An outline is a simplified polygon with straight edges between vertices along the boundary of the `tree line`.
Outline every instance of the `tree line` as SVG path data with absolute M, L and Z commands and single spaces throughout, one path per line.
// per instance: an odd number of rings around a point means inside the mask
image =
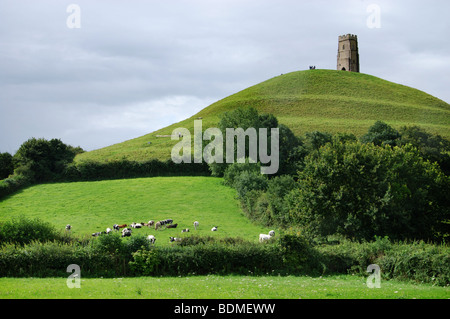
M 405 126 L 398 130 L 379 120 L 359 139 L 354 135 L 342 133 L 336 134 L 316 131 L 297 136 L 286 126 L 279 123 L 276 117 L 270 114 L 259 114 L 256 109 L 249 107 L 224 113 L 218 126 L 223 132 L 227 128 L 269 128 L 279 128 L 279 169 L 276 175 L 261 175 L 260 164 L 246 163 L 177 164 L 155 160 L 136 162 L 125 160 L 103 163 L 90 162 L 74 163 L 75 155 L 84 151 L 80 148 L 67 145 L 58 139 L 49 140 L 32 138 L 23 143 L 16 154 L 0 153 L 0 164 L 0 198 L 29 185 L 46 182 L 90 180 L 169 175 L 209 175 L 223 177 L 224 184 L 234 188 L 245 212 L 250 218 L 263 224 L 283 228 L 300 227 L 304 235 L 321 240 L 330 236 L 339 236 L 359 240 L 370 240 L 377 236 L 388 236 L 393 239 L 443 240 L 449 236 L 450 210 L 450 141 L 442 136 L 430 133 L 417 126 Z
M 278 124 L 275 117 L 257 114 L 256 109 L 248 108 L 225 113 L 220 125 L 234 125 L 239 127 L 264 123 L 264 119 L 271 118 L 270 125 L 278 125 L 280 129 L 280 171 L 274 176 L 260 175 L 258 165 L 248 163 L 220 164 L 210 164 L 213 176 L 223 176 L 225 184 L 234 188 L 245 212 L 250 218 L 268 226 L 276 225 L 282 228 L 299 227 L 306 236 L 315 240 L 325 240 L 331 236 L 339 236 L 356 240 L 372 240 L 377 236 L 386 236 L 395 240 L 413 239 L 439 241 L 449 237 L 450 203 L 448 195 L 450 191 L 450 141 L 436 134 L 429 133 L 417 126 L 406 126 L 396 130 L 384 122 L 378 121 L 359 139 L 354 134 L 333 134 L 316 131 L 297 137 L 286 127 Z

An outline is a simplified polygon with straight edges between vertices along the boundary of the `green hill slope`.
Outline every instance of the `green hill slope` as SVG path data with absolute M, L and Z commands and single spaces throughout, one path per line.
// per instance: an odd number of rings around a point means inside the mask
M 169 245 L 169 237 L 183 237 L 195 235 L 222 237 L 240 237 L 257 242 L 260 233 L 268 233 L 269 229 L 254 224 L 242 214 L 239 204 L 235 197 L 235 190 L 222 185 L 222 179 L 210 177 L 156 177 L 89 182 L 39 184 L 28 188 L 0 201 L 0 223 L 13 217 L 34 219 L 39 218 L 54 225 L 56 229 L 63 230 L 68 223 L 72 226 L 72 234 L 80 236 L 89 236 L 95 232 L 105 231 L 107 227 L 111 228 L 115 224 L 130 224 L 134 222 L 147 222 L 151 220 L 157 221 L 170 218 L 179 226 L 174 229 L 155 230 L 147 227 L 133 230 L 134 235 L 154 234 L 158 240 L 157 245 Z M 195 231 L 193 221 L 199 221 L 199 227 Z M 183 228 L 189 228 L 190 232 L 181 234 Z M 213 226 L 218 226 L 218 232 L 210 231 Z
M 330 70 L 309 70 L 294 72 L 278 76 L 239 92 L 214 103 L 187 119 L 141 137 L 79 155 L 75 160 L 80 161 L 86 160 L 103 161 L 125 158 L 140 161 L 156 158 L 164 160 L 169 159 L 171 150 L 176 141 L 171 141 L 170 137 L 157 137 L 157 135 L 170 135 L 174 129 L 181 127 L 188 128 L 193 133 L 194 119 L 201 117 L 203 122 L 203 129 L 216 126 L 222 113 L 240 107 L 253 106 L 261 112 L 273 113 L 280 122 L 291 128 L 295 134 L 300 135 L 310 131 L 347 132 L 360 136 L 377 120 L 381 120 L 397 128 L 406 125 L 418 125 L 431 132 L 450 137 L 450 105 L 443 101 L 419 90 L 387 81 L 376 77 L 364 74 Z

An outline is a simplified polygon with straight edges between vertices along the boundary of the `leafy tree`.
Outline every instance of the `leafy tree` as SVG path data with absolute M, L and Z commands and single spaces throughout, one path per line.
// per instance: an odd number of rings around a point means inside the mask
M 388 145 L 393 146 L 397 145 L 397 141 L 400 137 L 400 133 L 396 130 L 387 124 L 381 121 L 377 121 L 374 125 L 369 128 L 368 133 L 361 137 L 361 143 L 372 143 L 377 146 Z
M 269 208 L 272 222 L 277 224 L 283 226 L 290 224 L 288 207 L 286 204 L 286 198 L 287 194 L 297 186 L 293 177 L 289 175 L 284 175 L 282 176 L 277 176 L 269 180 L 267 190 L 266 192 L 267 196 L 267 200 L 269 204 Z
M 60 139 L 51 139 L 51 140 L 31 138 L 22 144 L 17 152 L 14 156 L 14 164 L 16 169 L 16 173 L 21 173 L 28 176 L 36 182 L 40 182 L 50 180 L 62 172 L 68 163 L 72 162 L 77 152 L 81 152 L 79 148 L 74 148 L 65 144 Z
M 438 163 L 443 171 L 448 175 L 450 174 L 450 141 L 437 134 L 432 134 L 417 126 L 405 126 L 400 129 L 401 137 L 397 145 L 405 145 L 410 144 L 417 148 L 424 159 Z
M 234 183 L 234 187 L 236 190 L 239 198 L 244 199 L 249 192 L 254 190 L 259 191 L 259 190 L 264 191 L 267 189 L 268 182 L 268 178 L 258 172 L 250 171 L 243 171 L 240 175 L 236 177 Z
M 249 171 L 258 174 L 260 173 L 260 167 L 259 163 L 255 164 L 249 162 L 248 158 L 246 158 L 246 162 L 244 163 L 234 163 L 228 166 L 225 170 L 223 178 L 224 178 L 224 184 L 231 187 L 234 187 L 235 180 L 245 171 Z
M 307 132 L 305 135 L 304 139 L 304 143 L 310 152 L 314 151 L 318 151 L 321 147 L 328 143 L 332 142 L 332 136 L 330 133 L 317 131 L 312 131 L 314 132 Z
M 388 236 L 393 239 L 436 239 L 437 235 L 446 234 L 444 221 L 449 219 L 450 206 L 447 194 L 450 192 L 450 178 L 444 175 L 437 165 L 423 160 L 417 151 L 411 147 L 377 147 L 372 144 L 332 142 L 327 144 L 318 152 L 312 153 L 306 158 L 304 171 L 299 172 L 298 189 L 289 193 L 290 214 L 304 226 L 306 231 L 315 236 L 325 236 L 339 233 L 350 238 L 370 240 L 375 236 Z
M 252 107 L 240 108 L 223 114 L 219 123 L 219 128 L 224 136 L 227 128 L 241 128 L 245 131 L 250 128 L 255 128 L 259 142 L 260 137 L 259 134 L 259 128 L 267 128 L 268 140 L 268 152 L 271 148 L 271 133 L 270 129 L 275 128 L 279 128 L 279 169 L 277 174 L 295 173 L 297 168 L 293 163 L 299 158 L 303 158 L 304 156 L 299 147 L 302 145 L 300 141 L 287 126 L 279 124 L 275 116 L 271 114 L 258 114 L 258 111 Z M 229 164 L 226 163 L 225 158 L 226 155 L 224 151 L 224 158 L 223 163 L 210 163 L 210 169 L 213 176 L 222 176 Z M 245 155 L 249 155 L 249 143 L 246 143 Z M 237 150 L 237 144 L 235 139 L 235 155 Z
M 2 179 L 6 178 L 14 172 L 13 158 L 11 154 L 6 152 L 4 153 L 0 153 L 0 179 Z

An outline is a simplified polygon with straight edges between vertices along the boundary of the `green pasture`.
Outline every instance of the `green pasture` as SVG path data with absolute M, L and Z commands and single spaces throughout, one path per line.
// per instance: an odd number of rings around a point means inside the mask
M 81 273 L 80 288 L 67 288 L 67 278 L 0 278 L 0 299 L 56 299 L 193 299 L 340 299 L 445 299 L 450 298 L 449 287 L 435 287 L 431 285 L 381 280 L 381 288 L 368 288 L 365 277 L 348 275 L 324 277 L 264 276 L 260 277 L 252 276 L 200 276 L 178 277 L 98 278 L 83 278 Z
M 194 235 L 205 235 L 223 237 L 240 237 L 256 242 L 260 233 L 268 233 L 270 229 L 252 224 L 243 214 L 235 197 L 235 190 L 222 185 L 222 179 L 210 177 L 156 177 L 144 178 L 87 182 L 43 184 L 30 187 L 20 191 L 0 202 L 0 222 L 16 217 L 37 218 L 50 223 L 63 232 L 67 224 L 71 224 L 73 236 L 89 236 L 95 232 L 105 231 L 107 227 L 111 228 L 115 224 L 130 224 L 134 222 L 147 222 L 151 220 L 157 221 L 170 218 L 179 226 L 175 229 L 165 229 L 156 231 L 152 228 L 145 227 L 133 230 L 133 234 L 154 234 L 157 239 L 156 245 L 169 245 L 169 236 L 180 237 Z M 196 232 L 193 226 L 193 221 L 198 221 L 200 225 Z M 190 232 L 181 234 L 183 228 L 189 228 Z M 210 231 L 213 226 L 218 226 L 218 232 Z

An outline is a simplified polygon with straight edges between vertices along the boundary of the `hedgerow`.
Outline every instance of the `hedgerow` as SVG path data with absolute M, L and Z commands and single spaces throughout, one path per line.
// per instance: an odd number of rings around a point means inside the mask
M 387 279 L 409 280 L 444 286 L 450 285 L 450 247 L 445 244 L 428 244 L 422 241 L 406 242 L 393 242 L 387 238 L 378 238 L 374 241 L 358 243 L 343 239 L 338 243 L 312 244 L 300 234 L 293 231 L 287 231 L 265 243 L 257 243 L 238 238 L 221 238 L 192 236 L 169 247 L 151 246 L 143 235 L 122 239 L 118 233 L 87 239 L 60 235 L 49 227 L 50 233 L 58 235 L 51 238 L 37 237 L 24 241 L 22 237 L 3 237 L 0 243 L 0 276 L 19 277 L 44 277 L 55 276 L 68 277 L 67 268 L 70 264 L 78 264 L 84 277 L 149 276 L 176 276 L 218 274 L 261 275 L 311 275 L 354 274 L 367 275 L 366 270 L 370 264 L 380 265 L 382 278 Z M 32 232 L 32 223 L 28 223 L 27 230 Z M 42 223 L 38 222 L 36 229 L 42 229 Z

